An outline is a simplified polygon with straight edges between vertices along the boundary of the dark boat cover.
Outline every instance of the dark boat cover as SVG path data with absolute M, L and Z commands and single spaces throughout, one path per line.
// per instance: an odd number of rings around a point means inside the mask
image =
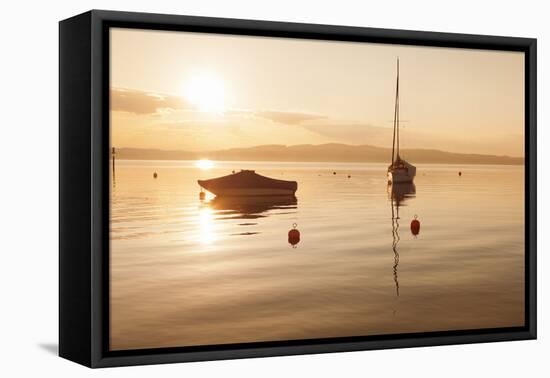
M 289 181 L 274 179 L 260 175 L 251 170 L 243 170 L 241 171 L 227 176 L 206 180 L 198 180 L 199 185 L 208 190 L 214 189 L 238 189 L 247 188 L 270 189 L 282 189 L 296 191 L 297 189 L 297 181 Z

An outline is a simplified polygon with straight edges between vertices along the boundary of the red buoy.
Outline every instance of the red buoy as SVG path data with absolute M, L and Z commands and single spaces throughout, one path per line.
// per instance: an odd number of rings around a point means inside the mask
M 295 249 L 300 240 L 300 233 L 298 229 L 297 228 L 296 229 L 297 225 L 295 222 L 293 225 L 293 229 L 291 229 L 288 233 L 288 241 Z
M 417 215 L 415 215 L 413 221 L 412 219 L 410 227 L 411 229 L 411 233 L 415 236 L 419 234 L 420 228 L 420 223 L 418 219 L 417 220 Z

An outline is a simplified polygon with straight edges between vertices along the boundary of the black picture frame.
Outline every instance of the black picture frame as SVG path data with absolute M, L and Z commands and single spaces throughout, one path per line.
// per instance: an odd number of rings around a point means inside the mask
M 100 367 L 319 353 L 532 339 L 536 338 L 536 87 L 536 39 L 335 26 L 215 18 L 93 10 L 62 21 L 59 25 L 59 238 L 59 355 L 89 367 Z M 346 41 L 513 51 L 525 52 L 525 327 L 520 327 L 376 336 L 364 336 L 307 340 L 120 351 L 108 352 L 109 234 L 109 72 L 108 68 L 109 50 L 108 31 L 110 27 L 199 32 L 339 41 Z

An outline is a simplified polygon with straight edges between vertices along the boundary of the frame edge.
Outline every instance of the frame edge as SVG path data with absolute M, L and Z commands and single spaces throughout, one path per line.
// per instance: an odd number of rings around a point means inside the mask
M 90 215 L 91 177 L 89 168 L 90 132 L 90 55 L 91 47 L 90 30 L 91 11 L 59 22 L 59 356 L 86 366 L 90 366 L 91 325 L 90 318 L 91 305 L 90 232 Z
M 92 149 L 91 153 L 93 181 L 93 188 L 101 192 L 102 172 L 101 158 L 102 119 L 103 74 L 102 67 L 103 62 L 101 37 L 104 23 L 112 21 L 148 24 L 186 24 L 194 26 L 209 25 L 219 22 L 230 30 L 244 31 L 259 30 L 265 33 L 274 28 L 285 33 L 308 33 L 309 38 L 326 39 L 327 34 L 335 35 L 339 39 L 359 33 L 364 38 L 371 36 L 379 39 L 378 43 L 396 43 L 405 38 L 412 44 L 453 47 L 480 48 L 506 49 L 525 52 L 529 63 L 526 67 L 526 93 L 529 97 L 526 106 L 526 116 L 530 120 L 525 126 L 529 133 L 526 139 L 529 155 L 528 182 L 530 186 L 529 199 L 529 212 L 530 227 L 528 235 L 531 248 L 524 250 L 529 261 L 529 281 L 527 281 L 529 302 L 528 327 L 520 331 L 485 333 L 473 333 L 466 335 L 415 337 L 392 340 L 365 341 L 349 343 L 315 344 L 304 346 L 295 346 L 230 349 L 215 351 L 148 354 L 132 356 L 105 356 L 101 348 L 103 341 L 101 331 L 103 324 L 101 319 L 104 309 L 99 307 L 104 287 L 100 283 L 104 267 L 100 258 L 101 252 L 100 230 L 101 199 L 92 199 L 93 214 L 92 257 L 92 297 L 91 322 L 92 346 L 90 366 L 95 367 L 182 362 L 294 355 L 396 348 L 421 347 L 442 345 L 537 339 L 536 318 L 536 44 L 537 40 L 532 38 L 501 37 L 480 35 L 410 31 L 341 26 L 216 18 L 92 10 L 91 14 L 92 68 L 91 101 Z M 323 33 L 318 29 L 329 29 Z

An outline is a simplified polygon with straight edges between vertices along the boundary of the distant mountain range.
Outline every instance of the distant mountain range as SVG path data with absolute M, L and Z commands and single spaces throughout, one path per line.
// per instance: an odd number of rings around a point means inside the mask
M 391 158 L 391 149 L 364 145 L 357 146 L 342 144 L 331 143 L 318 145 L 296 145 L 292 146 L 276 145 L 263 145 L 252 147 L 200 152 L 190 151 L 148 149 L 132 148 L 119 148 L 116 152 L 117 158 L 135 160 L 195 160 L 200 159 L 246 161 L 271 161 L 294 162 L 383 162 L 388 163 Z M 407 149 L 401 151 L 401 157 L 414 163 L 469 164 L 485 164 L 518 165 L 525 163 L 522 157 L 454 153 L 432 149 Z

